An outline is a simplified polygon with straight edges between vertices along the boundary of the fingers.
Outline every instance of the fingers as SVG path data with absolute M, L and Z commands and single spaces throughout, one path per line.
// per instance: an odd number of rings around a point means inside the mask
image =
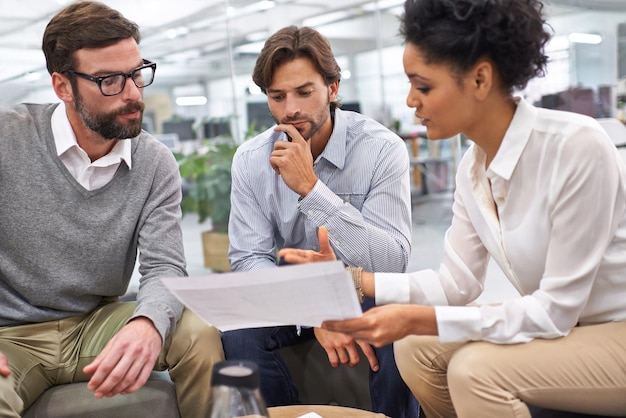
M 284 142 L 290 142 L 295 143 L 301 145 L 306 145 L 308 142 L 304 139 L 300 133 L 296 128 L 289 124 L 278 124 L 274 129 L 274 131 L 279 132 L 284 132 L 290 140 Z
M 375 372 L 379 370 L 379 363 L 376 355 L 374 350 L 371 345 L 363 341 L 357 340 L 357 344 L 360 346 L 363 353 L 367 359 L 370 366 L 371 370 Z
M 318 231 L 318 238 L 320 246 L 320 251 L 318 252 L 310 250 L 306 250 L 291 248 L 284 248 L 279 250 L 278 256 L 282 258 L 287 262 L 291 264 L 298 264 L 315 262 L 336 260 L 335 254 L 330 244 L 328 232 L 326 227 L 321 226 Z
M 282 258 L 287 262 L 291 264 L 298 264 L 310 262 L 312 261 L 309 254 L 310 250 L 305 250 L 289 248 L 284 248 L 278 251 L 278 256 Z
M 354 340 L 348 336 L 343 334 L 330 332 L 319 328 L 314 328 L 315 336 L 320 344 L 326 352 L 330 363 L 333 367 L 336 367 L 340 364 L 346 364 L 351 367 L 352 367 L 359 363 L 360 357 Z
M 2 353 L 0 353 L 0 375 L 4 376 L 8 376 L 11 372 L 9 366 L 8 358 Z
M 98 398 L 111 397 L 118 394 L 134 392 L 145 384 L 154 365 L 161 348 L 161 339 L 160 335 L 150 320 L 146 318 L 141 317 L 132 320 L 119 331 L 96 358 L 93 362 L 84 367 L 83 371 L 87 374 L 93 374 L 88 383 L 88 388 L 93 391 Z
M 107 355 L 103 351 L 93 362 L 86 366 L 83 370 L 86 374 L 93 374 L 88 383 L 88 389 L 94 392 L 97 398 L 107 397 L 113 387 L 114 387 L 125 377 L 130 366 L 130 361 L 121 356 L 114 353 Z
M 353 330 L 351 327 L 346 325 L 347 320 L 328 320 L 321 323 L 321 328 L 329 331 L 338 332 L 352 332 Z
M 346 350 L 348 356 L 347 361 L 342 364 L 348 364 L 348 366 L 352 367 L 356 366 L 359 362 L 360 360 L 360 356 L 356 347 L 356 344 L 353 343 L 346 347 L 345 348 L 345 352 Z
M 341 364 L 345 364 L 349 366 L 349 367 L 353 367 L 359 363 L 360 357 L 357 350 L 355 345 L 350 345 L 346 346 L 341 346 L 333 348 L 325 348 L 329 361 L 332 367 L 337 367 Z
M 329 240 L 328 229 L 324 226 L 320 226 L 318 230 L 318 239 L 320 247 L 320 253 L 323 255 L 331 255 L 331 253 L 334 258 L 334 252 L 330 244 Z
M 339 366 L 340 362 L 339 357 L 336 350 L 332 349 L 325 349 L 326 352 L 328 357 L 329 362 L 331 366 L 335 368 Z
M 108 358 L 97 366 L 95 361 L 91 363 L 82 370 L 86 373 L 93 368 L 93 375 L 88 384 L 88 388 L 93 391 L 97 398 L 112 397 L 118 394 L 131 393 L 137 390 L 143 386 L 147 380 L 152 369 L 151 365 L 142 361 L 135 359 L 130 355 L 125 355 L 119 358 L 115 357 Z

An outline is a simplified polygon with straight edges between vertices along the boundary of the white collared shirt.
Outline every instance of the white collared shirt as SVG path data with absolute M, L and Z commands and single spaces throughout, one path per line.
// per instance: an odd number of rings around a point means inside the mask
M 485 170 L 485 153 L 475 145 L 466 152 L 459 166 L 451 227 L 446 231 L 444 255 L 439 271 L 424 270 L 406 274 L 375 274 L 376 303 L 411 303 L 435 306 L 440 340 L 444 342 L 474 340 L 484 340 L 499 343 L 517 343 L 539 338 L 554 338 L 565 335 L 576 325 L 626 320 L 626 168 L 615 147 L 603 129 L 594 119 L 577 114 L 536 108 L 519 98 L 516 113 L 490 166 Z M 509 280 L 522 296 L 495 306 L 468 307 L 482 292 L 489 258 L 494 259 Z
M 130 170 L 132 168 L 131 149 L 131 143 L 127 140 L 119 140 L 108 154 L 92 162 L 87 154 L 78 144 L 74 133 L 66 114 L 65 106 L 62 101 L 52 114 L 51 122 L 57 154 L 72 176 L 87 190 L 95 190 L 102 187 L 112 180 L 121 162 L 124 160 Z

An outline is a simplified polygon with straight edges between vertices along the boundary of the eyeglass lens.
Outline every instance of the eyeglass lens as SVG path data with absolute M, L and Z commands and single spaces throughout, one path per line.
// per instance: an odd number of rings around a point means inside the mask
M 101 79 L 100 85 L 103 94 L 108 95 L 114 95 L 120 93 L 124 88 L 127 75 L 125 74 L 112 74 L 114 75 L 107 76 Z M 153 66 L 145 66 L 131 71 L 131 77 L 133 81 L 138 88 L 142 88 L 152 84 L 154 77 L 154 70 Z

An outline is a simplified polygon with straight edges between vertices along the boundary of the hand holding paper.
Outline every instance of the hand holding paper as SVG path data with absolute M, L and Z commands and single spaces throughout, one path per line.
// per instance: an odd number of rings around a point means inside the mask
M 325 320 L 336 320 L 360 317 L 362 312 L 351 278 L 340 261 L 330 261 L 317 263 L 293 265 L 254 271 L 226 273 L 184 278 L 164 278 L 163 282 L 168 288 L 183 304 L 196 313 L 208 323 L 223 331 L 244 328 L 289 325 L 299 325 L 317 327 Z

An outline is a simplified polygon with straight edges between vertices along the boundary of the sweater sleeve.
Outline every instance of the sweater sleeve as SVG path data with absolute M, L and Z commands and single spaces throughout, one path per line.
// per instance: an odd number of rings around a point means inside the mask
M 149 153 L 152 159 L 149 163 L 143 160 L 144 156 L 138 156 L 137 162 L 147 163 L 155 167 L 151 189 L 145 203 L 138 227 L 139 272 L 141 276 L 136 309 L 132 318 L 143 316 L 151 319 L 164 340 L 174 329 L 182 313 L 183 306 L 166 288 L 161 279 L 165 277 L 180 277 L 182 281 L 187 276 L 184 253 L 181 225 L 180 226 L 181 212 L 180 204 L 182 197 L 180 176 L 177 163 L 171 153 L 164 147 L 157 147 L 156 155 Z M 133 159 L 133 171 L 137 170 L 136 175 L 141 175 L 141 170 Z

